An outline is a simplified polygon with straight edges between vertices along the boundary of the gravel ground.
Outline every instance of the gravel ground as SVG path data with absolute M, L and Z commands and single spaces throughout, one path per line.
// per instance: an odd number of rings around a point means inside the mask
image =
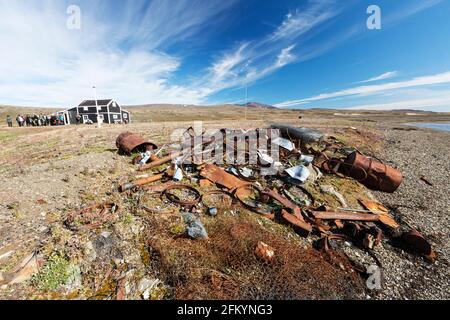
M 377 192 L 376 196 L 385 204 L 394 206 L 400 205 L 397 216 L 399 220 L 407 223 L 421 232 L 432 244 L 438 255 L 437 261 L 433 263 L 427 262 L 422 258 L 385 243 L 383 245 L 387 250 L 381 249 L 375 251 L 383 267 L 383 289 L 376 293 L 375 297 L 379 299 L 450 299 L 450 271 L 449 267 L 450 249 L 450 185 L 449 180 L 450 164 L 449 160 L 450 150 L 450 132 L 443 132 L 424 129 L 414 131 L 386 130 L 387 144 L 378 157 L 397 166 L 403 172 L 404 180 L 399 189 L 393 194 Z M 423 174 L 434 186 L 430 186 L 419 179 Z

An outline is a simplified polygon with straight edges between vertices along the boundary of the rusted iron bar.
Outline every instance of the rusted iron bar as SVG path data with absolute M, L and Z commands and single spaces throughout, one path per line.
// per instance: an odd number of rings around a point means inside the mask
M 182 152 L 176 152 L 169 155 L 167 156 L 150 163 L 146 165 L 142 166 L 137 170 L 141 171 L 145 171 L 159 166 L 165 164 L 182 155 Z
M 312 215 L 317 219 L 326 220 L 344 220 L 365 221 L 376 222 L 380 219 L 379 215 L 373 214 L 369 214 L 354 212 L 340 212 L 318 211 L 312 211 Z
M 134 187 L 141 186 L 155 182 L 163 179 L 165 175 L 163 172 L 162 174 L 160 174 L 146 178 L 139 179 L 133 182 L 127 183 L 124 184 L 120 186 L 120 192 L 124 192 L 127 190 L 133 189 Z

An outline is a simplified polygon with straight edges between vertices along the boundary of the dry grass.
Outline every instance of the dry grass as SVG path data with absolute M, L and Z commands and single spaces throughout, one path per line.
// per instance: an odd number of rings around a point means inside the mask
M 172 237 L 166 230 L 165 223 L 156 217 L 150 217 L 146 235 L 149 251 L 151 255 L 150 262 L 152 270 L 158 270 L 160 277 L 173 288 L 170 298 L 181 299 L 324 299 L 355 298 L 362 290 L 362 282 L 357 274 L 339 269 L 325 260 L 321 253 L 311 248 L 306 249 L 294 238 L 288 239 L 285 232 L 270 231 L 270 228 L 262 227 L 253 213 L 236 216 L 222 213 L 216 218 L 202 218 L 209 233 L 209 240 L 191 240 L 185 237 Z M 258 241 L 263 241 L 276 249 L 275 260 L 270 264 L 265 264 L 257 259 L 254 252 Z M 342 261 L 343 266 L 348 262 Z

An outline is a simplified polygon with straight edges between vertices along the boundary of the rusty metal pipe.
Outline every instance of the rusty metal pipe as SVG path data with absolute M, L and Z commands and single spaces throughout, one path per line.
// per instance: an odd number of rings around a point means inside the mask
M 141 171 L 145 171 L 159 166 L 167 163 L 171 161 L 175 158 L 180 156 L 184 153 L 180 152 L 177 152 L 157 160 L 146 165 L 142 166 L 137 170 Z
M 150 157 L 150 161 L 153 162 L 159 161 L 161 159 L 156 156 L 157 155 L 152 154 Z
M 306 224 L 306 223 L 302 215 L 300 207 L 293 202 L 287 198 L 278 193 L 276 190 L 267 190 L 262 193 L 266 195 L 277 201 L 287 208 L 291 209 L 293 212 L 296 218 Z
M 380 220 L 380 219 L 379 215 L 371 214 L 367 214 L 355 212 L 339 212 L 319 211 L 312 211 L 313 216 L 317 219 L 326 220 L 344 220 L 365 221 L 376 222 Z
M 123 191 L 129 190 L 135 187 L 144 185 L 158 181 L 162 180 L 164 178 L 165 174 L 164 173 L 146 178 L 139 179 L 133 182 L 127 183 L 124 184 L 120 186 L 120 192 L 125 192 Z
M 286 210 L 282 209 L 281 214 L 282 218 L 287 222 L 293 226 L 298 232 L 307 237 L 312 230 L 312 226 L 306 222 L 300 219 L 286 211 Z

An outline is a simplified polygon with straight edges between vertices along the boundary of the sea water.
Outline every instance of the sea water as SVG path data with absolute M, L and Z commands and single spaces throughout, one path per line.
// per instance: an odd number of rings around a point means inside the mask
M 432 129 L 446 131 L 450 131 L 450 123 L 414 123 L 410 124 L 410 125 L 419 127 Z

